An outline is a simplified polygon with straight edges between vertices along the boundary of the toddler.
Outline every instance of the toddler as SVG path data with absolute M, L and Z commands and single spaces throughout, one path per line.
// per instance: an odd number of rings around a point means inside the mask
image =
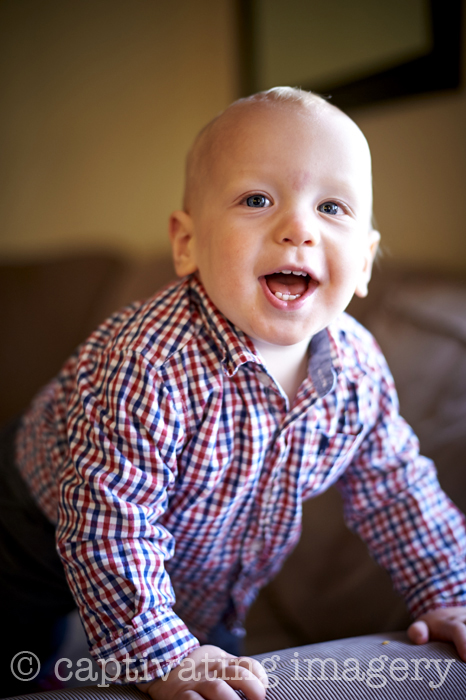
M 420 456 L 412 431 L 400 417 L 391 376 L 372 336 L 343 312 L 354 294 L 365 296 L 380 235 L 371 226 L 372 198 L 370 152 L 363 134 L 347 116 L 316 95 L 289 88 L 277 88 L 236 102 L 200 132 L 188 157 L 184 207 L 170 216 L 170 235 L 177 274 L 182 278 L 150 299 L 117 312 L 90 337 L 35 400 L 16 428 L 14 461 L 20 475 L 10 468 L 12 497 L 22 498 L 50 559 L 25 566 L 45 594 L 32 600 L 29 613 L 55 619 L 77 603 L 94 657 L 116 660 L 121 667 L 120 683 L 132 679 L 153 698 L 234 698 L 238 688 L 251 700 L 264 698 L 266 681 L 259 663 L 239 657 L 244 618 L 260 587 L 273 577 L 300 536 L 301 502 L 336 484 L 343 496 L 347 523 L 366 541 L 374 558 L 385 567 L 416 620 L 408 631 L 412 641 L 451 640 L 466 660 L 466 592 L 464 519 L 440 489 L 432 462 Z M 8 576 L 10 598 L 31 596 L 15 563 Z M 206 676 L 229 667 L 235 670 L 212 681 Z M 66 578 L 51 545 L 54 534 Z

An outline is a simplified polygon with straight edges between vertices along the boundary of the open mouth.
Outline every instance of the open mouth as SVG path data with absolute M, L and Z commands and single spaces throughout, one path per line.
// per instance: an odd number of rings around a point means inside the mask
M 302 270 L 298 270 L 294 271 L 285 269 L 265 276 L 265 281 L 268 288 L 275 297 L 283 301 L 294 301 L 304 295 L 308 290 L 313 280 L 309 274 Z

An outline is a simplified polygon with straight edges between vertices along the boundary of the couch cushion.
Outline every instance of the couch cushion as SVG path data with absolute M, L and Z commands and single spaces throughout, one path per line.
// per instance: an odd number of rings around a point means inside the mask
M 83 256 L 28 263 L 5 263 L 0 266 L 0 373 L 1 398 L 0 405 L 0 423 L 22 411 L 38 390 L 57 373 L 63 363 L 76 347 L 93 329 L 94 308 L 99 304 L 103 291 L 113 284 L 122 264 L 109 256 Z
M 410 279 L 387 290 L 379 309 L 368 315 L 366 322 L 382 347 L 396 382 L 402 414 L 412 426 L 419 438 L 422 452 L 436 461 L 441 485 L 462 510 L 466 510 L 466 284 L 438 279 L 422 280 Z

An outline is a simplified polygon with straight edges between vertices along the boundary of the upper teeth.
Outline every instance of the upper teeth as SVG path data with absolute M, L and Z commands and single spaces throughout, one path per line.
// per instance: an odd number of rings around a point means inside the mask
M 303 271 L 287 270 L 281 270 L 280 273 L 283 274 L 293 274 L 299 276 L 307 276 L 307 273 Z

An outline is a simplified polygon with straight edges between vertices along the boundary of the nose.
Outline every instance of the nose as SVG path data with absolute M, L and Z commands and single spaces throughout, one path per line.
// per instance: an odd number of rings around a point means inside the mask
M 314 246 L 318 244 L 320 240 L 320 233 L 317 220 L 312 216 L 312 211 L 289 211 L 286 212 L 277 232 L 279 242 L 296 246 Z

